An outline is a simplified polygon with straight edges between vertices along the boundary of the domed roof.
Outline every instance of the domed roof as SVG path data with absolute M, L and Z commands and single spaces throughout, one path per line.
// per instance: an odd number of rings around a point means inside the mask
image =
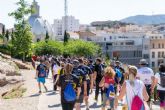
M 48 21 L 45 20 L 44 24 L 45 23 L 46 30 L 49 34 L 49 36 L 52 36 L 53 35 L 53 31 L 51 26 Z
M 33 24 L 37 17 L 38 16 L 31 15 L 28 20 L 31 27 L 33 27 Z
M 43 19 L 41 18 L 36 18 L 32 26 L 32 31 L 34 35 L 39 36 L 37 35 L 43 36 L 41 35 L 45 36 L 46 32 L 46 27 Z

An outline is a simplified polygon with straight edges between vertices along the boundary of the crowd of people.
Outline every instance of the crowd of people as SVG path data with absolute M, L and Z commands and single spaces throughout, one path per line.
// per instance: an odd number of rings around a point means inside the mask
M 109 106 L 108 110 L 115 110 L 117 107 L 119 102 L 122 102 L 122 110 L 150 110 L 152 107 L 151 103 L 151 99 L 157 88 L 156 93 L 159 94 L 158 100 L 160 101 L 160 110 L 165 110 L 165 64 L 160 64 L 159 68 L 159 72 L 154 74 L 153 70 L 148 67 L 148 62 L 144 59 L 140 60 L 138 69 L 136 66 L 130 65 L 125 65 L 124 67 L 120 61 L 112 61 L 108 64 L 104 62 L 101 58 L 92 59 L 82 58 L 70 58 L 47 56 L 42 56 L 39 58 L 40 64 L 36 68 L 36 76 L 38 83 L 39 93 L 42 93 L 41 88 L 42 83 L 46 91 L 48 91 L 45 85 L 45 81 L 51 72 L 52 73 L 53 85 L 53 90 L 55 91 L 60 90 L 62 110 L 73 110 L 74 108 L 77 110 L 81 110 L 81 105 L 84 101 L 86 108 L 86 110 L 90 110 L 89 102 L 89 98 L 91 93 L 95 92 L 95 96 L 94 99 L 97 104 L 99 99 L 98 97 L 101 92 L 102 110 L 104 110 Z M 35 63 L 36 57 L 32 57 L 32 63 L 35 69 Z

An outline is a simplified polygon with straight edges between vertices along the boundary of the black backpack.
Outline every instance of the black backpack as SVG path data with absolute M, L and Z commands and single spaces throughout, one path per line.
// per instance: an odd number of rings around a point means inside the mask
M 165 74 L 161 73 L 159 73 L 160 75 L 160 84 L 159 85 L 164 88 L 165 88 Z

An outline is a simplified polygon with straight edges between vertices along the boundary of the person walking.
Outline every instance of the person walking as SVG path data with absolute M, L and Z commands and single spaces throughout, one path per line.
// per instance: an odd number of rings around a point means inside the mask
M 159 94 L 160 102 L 160 110 L 165 110 L 165 64 L 160 64 L 159 68 L 159 72 L 155 74 L 155 79 L 154 86 L 158 85 L 157 86 L 157 90 Z
M 102 89 L 104 91 L 103 96 L 102 110 L 105 110 L 107 100 L 108 102 L 109 100 L 111 110 L 114 110 L 114 105 L 115 91 L 114 87 L 115 81 L 114 77 L 115 79 L 115 72 L 111 67 L 107 67 L 106 69 L 105 67 L 104 76 L 99 84 L 99 85 Z
M 101 99 L 103 102 L 103 91 L 99 86 L 99 84 L 103 76 L 104 68 L 102 64 L 102 61 L 99 57 L 98 59 L 97 57 L 95 66 L 94 71 L 94 79 L 96 88 L 95 95 L 95 99 L 96 103 L 98 100 L 99 90 L 101 90 Z
M 77 99 L 79 99 L 80 94 L 81 90 L 79 80 L 77 76 L 73 74 L 72 75 L 73 66 L 71 64 L 67 63 L 64 68 L 64 74 L 61 75 L 59 79 L 58 85 L 60 89 L 61 99 L 62 110 L 73 110 L 76 100 Z
M 45 64 L 44 65 L 45 60 L 42 58 L 40 59 L 40 63 L 37 67 L 36 72 L 37 82 L 38 80 L 39 93 L 41 93 L 41 83 L 42 83 L 47 93 L 47 91 L 48 91 L 46 86 L 45 85 L 45 79 L 47 75 L 46 70 L 47 68 Z
M 137 79 L 136 80 L 137 72 L 137 68 L 134 66 L 129 66 L 129 80 L 126 80 L 123 85 L 121 90 L 119 96 L 116 97 L 115 104 L 115 108 L 116 108 L 118 104 L 118 100 L 122 100 L 125 95 L 126 97 L 126 103 L 123 107 L 124 110 L 149 110 L 148 106 L 147 105 L 146 101 L 148 101 L 149 97 L 144 84 L 141 80 Z
M 152 91 L 154 87 L 153 83 L 155 79 L 153 70 L 151 68 L 147 67 L 148 63 L 146 60 L 147 59 L 141 59 L 139 63 L 140 67 L 138 70 L 137 78 L 141 80 L 145 85 L 147 90 L 148 96 L 149 94 L 149 99 L 147 103 L 148 103 L 149 107 L 151 104 Z

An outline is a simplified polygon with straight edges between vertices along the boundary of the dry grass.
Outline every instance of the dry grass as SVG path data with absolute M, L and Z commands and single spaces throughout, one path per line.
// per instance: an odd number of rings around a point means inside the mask
M 4 99 L 10 99 L 17 98 L 21 98 L 26 91 L 27 89 L 20 86 L 19 86 L 15 88 L 14 88 L 10 91 L 3 94 L 2 97 Z

